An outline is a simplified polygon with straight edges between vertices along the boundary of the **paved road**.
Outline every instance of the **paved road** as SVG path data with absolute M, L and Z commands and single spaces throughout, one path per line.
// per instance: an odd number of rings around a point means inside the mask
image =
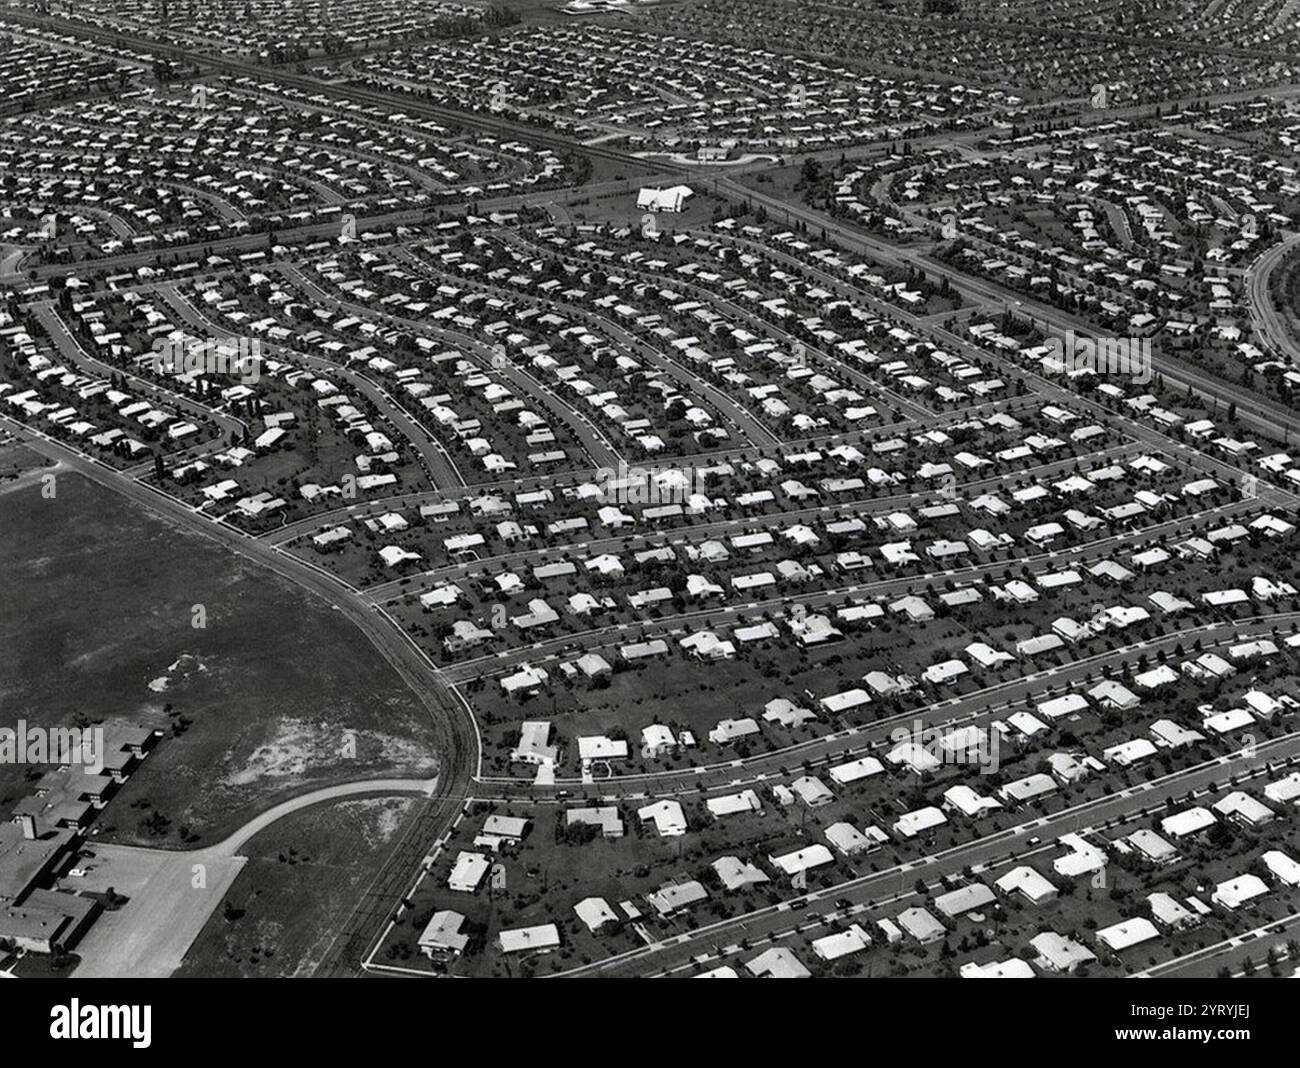
M 1267 974 L 1267 969 L 1262 966 L 1270 948 L 1277 947 L 1285 954 L 1286 943 L 1300 935 L 1300 913 L 1294 913 L 1193 952 L 1136 973 L 1136 977 L 1173 978 L 1200 978 L 1217 976 L 1221 969 L 1226 969 L 1234 978 L 1243 975 L 1242 966 L 1248 956 L 1260 974 Z M 1283 974 L 1296 965 L 1283 965 Z
M 968 340 L 872 296 L 853 289 L 842 280 L 777 250 L 762 249 L 762 255 L 814 278 L 837 294 L 869 304 L 920 334 L 929 335 L 937 345 L 984 363 L 991 362 L 1013 377 L 1022 379 L 1040 396 L 1075 411 L 1084 412 L 1103 422 L 1117 422 L 1138 440 L 1170 453 L 1205 474 L 1235 482 L 1241 481 L 1242 471 L 1227 462 L 1202 452 L 1148 424 L 1131 418 L 1126 413 L 1113 411 L 1094 400 L 1071 390 L 1002 354 L 977 347 Z M 1243 415 L 1239 407 L 1239 419 L 1249 425 L 1263 425 L 1269 434 L 1283 440 L 1287 430 L 1273 421 Z M 1293 504 L 1300 502 L 1300 497 L 1289 487 L 1271 483 L 1281 500 Z M 1204 389 L 1222 395 L 1225 387 L 1211 381 Z M 1165 375 L 1167 385 L 1186 386 L 1174 376 Z M 733 243 L 761 251 L 743 240 L 732 238 Z M 996 298 L 1005 306 L 1007 297 L 1003 294 Z
M 386 795 L 415 794 L 432 797 L 437 794 L 438 781 L 437 777 L 430 779 L 378 778 L 337 784 L 299 795 L 282 802 L 254 817 L 222 841 L 198 851 L 208 855 L 221 857 L 237 855 L 253 837 L 274 823 L 292 814 L 314 806 L 363 795 Z
M 374 405 L 394 431 L 410 444 L 432 485 L 438 488 L 464 486 L 466 481 L 443 445 L 430 434 L 421 422 L 397 401 L 383 386 L 356 369 L 264 341 L 261 348 L 268 354 L 325 374 L 343 378 Z M 228 336 L 232 331 L 204 315 L 179 289 L 179 283 L 164 283 L 155 290 L 185 327 L 201 336 Z
M 87 878 L 64 880 L 67 890 L 100 891 L 110 887 L 130 900 L 118 910 L 104 912 L 77 946 L 81 962 L 72 974 L 77 978 L 166 978 L 176 970 L 244 866 L 245 858 L 194 852 L 172 852 L 130 846 L 95 844 Z
M 809 363 L 825 365 L 833 374 L 843 378 L 879 402 L 891 404 L 912 418 L 927 419 L 936 414 L 922 405 L 890 389 L 829 352 L 813 349 L 786 332 L 781 326 L 735 303 L 722 292 L 674 276 L 672 287 L 674 291 L 685 293 L 705 302 L 711 310 L 730 316 L 734 322 L 745 324 L 761 337 L 767 336 L 784 345 L 790 353 L 795 353 L 797 345 L 803 345 Z M 620 264 L 618 274 L 641 279 L 648 284 L 662 284 L 661 275 Z M 608 264 L 566 249 L 563 254 L 565 261 L 582 263 L 595 270 L 608 270 Z M 508 242 L 540 255 L 555 255 L 555 251 L 515 235 L 507 235 Z
M 842 247 L 899 268 L 913 267 L 931 278 L 946 278 L 958 292 L 995 303 L 1040 326 L 1055 336 L 1063 336 L 1068 329 L 1082 336 L 1096 336 L 1099 331 L 1094 323 L 990 282 L 959 271 L 919 251 L 903 248 L 872 237 L 848 224 L 805 205 L 786 202 L 777 197 L 728 179 L 720 183 L 729 194 L 761 204 L 770 212 L 787 213 L 791 218 L 807 224 L 814 233 L 822 229 Z M 1247 426 L 1273 434 L 1280 440 L 1300 435 L 1300 414 L 1264 395 L 1203 373 L 1182 360 L 1174 361 L 1153 351 L 1152 364 L 1167 386 L 1175 390 L 1191 389 L 1213 406 L 1229 402 L 1236 403 L 1238 420 Z
M 315 300 L 321 307 L 332 307 L 370 321 L 385 322 L 418 336 L 438 339 L 441 343 L 460 350 L 466 357 L 492 369 L 494 373 L 508 380 L 534 399 L 568 429 L 585 454 L 583 458 L 598 467 L 616 467 L 622 457 L 604 434 L 584 415 L 522 368 L 509 361 L 494 361 L 495 352 L 482 342 L 463 334 L 340 299 L 339 295 L 326 290 L 295 265 L 281 264 L 280 270 L 301 292 Z
M 391 864 L 379 873 L 366 905 L 350 918 L 327 970 L 346 970 L 369 938 L 378 917 L 392 905 L 392 888 L 402 881 L 409 851 L 418 849 L 429 827 L 448 827 L 474 773 L 478 740 L 471 716 L 433 665 L 378 612 L 368 608 L 351 587 L 314 567 L 171 501 L 142 483 L 128 480 L 70 449 L 21 430 L 36 450 L 53 456 L 89 477 L 210 536 L 339 605 L 425 701 L 443 738 L 443 763 L 434 800 L 418 817 Z M 723 178 L 715 183 L 738 197 L 761 203 L 834 234 L 847 248 L 856 245 L 883 262 L 920 265 L 932 276 L 948 273 L 962 291 L 976 294 L 993 303 L 1017 301 L 1019 307 L 1051 328 L 1087 330 L 1087 324 L 1064 317 L 1056 310 L 1027 303 L 997 287 L 950 271 L 919 253 L 907 253 L 864 238 L 817 212 L 789 205 Z M 1050 834 L 1077 818 L 1104 819 L 1107 812 L 1128 815 L 1136 802 L 1159 801 L 1164 793 L 1182 793 L 1202 780 L 1208 784 L 1217 770 L 1232 771 L 1237 762 L 1228 761 L 1189 775 L 1173 776 L 1170 783 L 1144 784 L 1141 797 L 1117 795 L 1038 822 Z M 1191 385 L 1208 396 L 1237 400 L 1242 421 L 1270 429 L 1294 430 L 1293 416 L 1281 406 L 1265 403 L 1255 396 L 1186 371 L 1161 367 L 1168 385 Z M 274 80 L 313 92 L 356 97 L 386 107 L 393 105 L 391 96 L 351 87 L 332 89 L 312 79 L 227 58 L 197 55 L 182 49 L 163 49 L 181 58 L 192 59 L 231 73 Z M 482 116 L 473 116 L 401 98 L 405 111 L 458 123 L 468 121 L 477 127 L 570 151 L 575 147 L 568 139 L 521 124 L 513 124 Z M 1000 850 L 1026 848 L 1028 829 L 1018 829 L 991 836 L 919 862 L 926 876 L 942 874 L 946 866 L 992 861 Z M 698 943 L 713 936 L 726 937 L 746 916 L 704 929 L 671 947 L 647 947 L 658 968 L 697 951 Z M 846 889 L 868 902 L 890 873 L 877 873 Z M 1296 751 L 1296 735 L 1261 746 L 1260 754 L 1291 755 Z M 638 163 L 626 154 L 589 145 L 582 151 L 626 166 Z M 77 30 L 97 39 L 130 45 L 136 42 L 124 35 L 77 26 Z M 640 970 L 640 962 L 617 958 L 591 966 L 591 970 L 618 971 L 628 962 Z M 789 910 L 788 906 L 753 914 L 763 924 Z M 22 13 L 23 20 L 68 29 L 68 24 Z M 955 698 L 942 712 L 959 715 L 968 710 Z M 827 753 L 842 752 L 844 739 L 835 739 Z M 987 714 L 987 694 L 964 700 L 978 702 Z M 1187 637 L 1182 632 L 1161 641 L 1173 642 Z M 251 235 L 250 244 L 264 243 L 263 235 Z M 155 254 L 147 253 L 135 262 L 149 262 Z M 557 194 L 541 193 L 538 204 Z M 688 174 L 699 169 L 684 166 L 679 169 Z M 824 894 L 807 896 L 813 903 Z M 423 213 L 405 213 L 412 220 Z M 1241 624 L 1222 625 L 1238 630 Z
M 102 892 L 109 887 L 130 900 L 121 908 L 104 914 L 77 949 L 82 961 L 74 973 L 79 978 L 116 977 L 166 977 L 176 970 L 246 862 L 240 852 L 254 836 L 285 817 L 315 806 L 360 796 L 434 795 L 437 780 L 376 779 L 334 785 L 291 798 L 260 814 L 219 843 L 193 850 L 165 850 L 93 842 L 86 877 L 63 880 L 69 890 Z
M 753 446 L 783 445 L 787 440 L 771 429 L 751 410 L 701 376 L 691 367 L 667 356 L 660 348 L 647 342 L 595 308 L 552 297 L 535 296 L 531 298 L 536 305 L 550 309 L 571 319 L 589 324 L 594 330 L 618 343 L 627 352 L 637 354 L 672 379 L 689 394 L 711 404 L 731 431 Z M 471 285 L 478 291 L 491 294 L 512 302 L 518 302 L 522 296 L 520 292 L 496 286 L 476 277 L 471 279 L 434 268 L 425 262 L 425 270 L 435 271 L 458 285 Z
M 784 613 L 791 599 L 783 595 L 750 602 L 707 607 L 680 613 L 568 633 L 523 646 L 506 649 L 449 664 L 443 669 L 447 678 L 457 683 L 480 677 L 495 676 L 523 662 L 535 664 L 557 658 L 572 647 L 624 643 L 678 629 L 700 629 L 721 625 L 731 625 L 768 613 Z M 1065 549 L 1019 558 L 1015 565 L 1027 568 L 1035 575 L 1054 572 L 1110 555 L 1116 550 L 1165 535 L 1190 533 L 1189 524 L 1214 518 L 1226 521 L 1234 515 L 1259 507 L 1259 502 L 1239 501 L 1190 517 L 1176 518 L 1138 531 L 1119 534 Z M 848 597 L 865 600 L 909 593 L 931 581 L 931 576 L 903 575 L 801 593 L 798 599 L 809 611 L 841 604 Z M 991 578 L 1008 570 L 1007 561 L 994 560 L 945 570 L 941 578 L 960 582 Z
M 457 489 L 398 494 L 374 499 L 316 514 L 261 535 L 269 543 L 283 545 L 340 522 L 379 514 L 400 507 L 409 507 L 451 499 L 464 499 L 492 492 L 516 493 L 546 487 L 575 486 L 594 477 L 598 472 L 593 468 L 586 470 L 574 469 L 547 474 L 483 483 Z M 839 444 L 862 444 L 877 437 L 929 429 L 943 429 L 953 424 L 986 417 L 998 410 L 1014 415 L 1037 404 L 1037 398 L 1028 396 L 964 408 L 932 417 L 924 422 L 908 419 L 861 433 L 845 435 L 822 435 L 785 442 L 785 447 L 794 453 Z M 655 458 L 655 466 L 666 468 L 715 465 L 740 460 L 755 460 L 760 453 L 752 446 L 732 447 L 708 452 Z
M 1183 798 L 1191 791 L 1203 791 L 1235 774 L 1259 770 L 1263 763 L 1300 757 L 1300 731 L 1261 744 L 1253 753 L 1217 758 L 1202 765 L 1072 807 L 888 869 L 841 882 L 831 887 L 705 925 L 667 941 L 648 945 L 561 973 L 567 977 L 661 974 L 690 964 L 695 956 L 708 952 L 715 960 L 719 949 L 745 940 L 751 944 L 789 930 L 791 920 L 797 918 L 799 927 L 824 919 L 836 910 L 831 901 L 847 898 L 856 908 L 902 892 L 904 884 L 920 879 L 930 884 L 968 868 L 993 868 L 1008 859 L 1021 860 L 1034 849 L 1033 837 L 1047 842 L 1066 834 L 1112 821 L 1132 819 L 1136 814 L 1161 810 L 1168 798 Z
M 85 373 L 105 378 L 116 375 L 128 382 L 131 388 L 179 412 L 199 424 L 214 423 L 219 430 L 218 443 L 224 446 L 232 434 L 240 438 L 248 427 L 245 422 L 125 369 L 108 364 L 88 354 L 70 330 L 57 306 L 51 300 L 32 303 L 29 308 L 50 337 L 60 355 L 72 365 Z
M 1061 693 L 1101 676 L 1102 665 L 1132 662 L 1144 654 L 1153 663 L 1161 652 L 1168 654 L 1199 639 L 1205 651 L 1254 637 L 1265 637 L 1300 622 L 1300 613 L 1281 613 L 1254 619 L 1189 628 L 1089 655 L 1061 666 L 1038 670 L 1022 676 L 1001 679 L 977 690 L 945 698 L 873 722 L 750 757 L 683 769 L 621 776 L 587 785 L 576 779 L 559 779 L 545 786 L 514 778 L 481 776 L 476 779 L 475 799 L 556 800 L 563 792 L 579 800 L 639 799 L 646 796 L 694 795 L 735 790 L 782 776 L 792 767 L 824 767 L 889 747 L 893 730 L 914 725 L 952 727 L 984 724 L 1032 701 Z
M 419 589 L 450 580 L 570 558 L 576 554 L 593 555 L 635 547 L 698 544 L 705 539 L 743 532 L 768 529 L 778 522 L 784 526 L 809 521 L 832 513 L 838 518 L 882 515 L 912 506 L 920 499 L 939 496 L 935 493 L 912 492 L 838 501 L 831 505 L 784 509 L 778 513 L 751 514 L 634 533 L 612 533 L 579 543 L 519 550 L 479 557 L 475 562 L 443 565 L 416 574 L 363 588 L 364 598 L 375 603 L 393 604 Z M 1133 445 L 1120 445 L 1105 450 L 1019 470 L 1016 477 L 1044 480 L 1069 474 L 1079 465 L 1103 465 L 1136 453 Z M 1006 474 L 960 483 L 957 488 L 963 497 L 972 497 L 1005 484 Z M 932 573 L 922 570 L 911 576 L 915 582 L 928 581 Z
M 1273 303 L 1270 285 L 1272 273 L 1300 247 L 1300 233 L 1290 235 L 1261 254 L 1247 269 L 1247 296 L 1251 322 L 1256 340 L 1268 351 L 1284 360 L 1294 367 L 1300 366 L 1300 344 L 1286 318 Z
M 438 670 L 409 638 L 394 627 L 386 616 L 362 604 L 352 588 L 334 577 L 187 506 L 141 482 L 129 480 L 75 450 L 0 415 L 0 426 L 10 430 L 36 453 L 57 460 L 91 480 L 263 566 L 325 600 L 355 624 L 428 710 L 433 726 L 434 747 L 439 759 L 438 788 L 418 817 L 423 832 L 436 837 L 455 817 L 481 764 L 481 739 L 469 707 L 448 686 Z M 367 897 L 343 925 L 348 937 L 336 943 L 337 951 L 321 966 L 341 975 L 358 973 L 365 946 L 376 936 L 391 900 L 384 906 L 385 914 L 375 915 L 375 902 Z M 390 862 L 407 871 L 407 838 L 402 839 Z

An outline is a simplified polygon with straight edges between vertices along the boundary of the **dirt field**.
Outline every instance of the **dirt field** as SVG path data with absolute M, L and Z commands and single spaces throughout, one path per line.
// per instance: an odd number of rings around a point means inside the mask
M 0 608 L 0 703 L 7 721 L 22 718 L 37 727 L 113 718 L 159 722 L 170 729 L 144 766 L 111 801 L 97 823 L 105 840 L 176 848 L 213 843 L 276 801 L 333 783 L 386 776 L 431 775 L 436 766 L 427 713 L 382 658 L 341 615 L 288 583 L 78 477 L 63 475 L 54 500 L 41 497 L 38 485 L 0 497 L 0 556 L 6 584 Z M 0 816 L 28 790 L 27 774 L 40 768 L 0 766 Z M 192 626 L 200 604 L 205 626 Z

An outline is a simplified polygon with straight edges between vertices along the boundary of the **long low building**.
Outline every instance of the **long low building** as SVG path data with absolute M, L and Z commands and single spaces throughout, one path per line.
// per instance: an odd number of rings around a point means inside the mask
M 28 893 L 20 904 L 6 904 L 0 908 L 0 941 L 9 941 L 17 948 L 33 952 L 50 954 L 73 947 L 100 912 L 100 906 L 95 899 L 57 891 L 37 889 Z

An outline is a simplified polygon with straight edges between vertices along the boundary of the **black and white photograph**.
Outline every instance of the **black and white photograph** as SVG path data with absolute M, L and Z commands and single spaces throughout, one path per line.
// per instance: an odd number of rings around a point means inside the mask
M 533 990 L 453 980 L 765 978 L 863 979 L 881 1025 L 921 997 L 938 1007 L 1010 1004 L 1008 988 L 946 980 L 1033 977 L 1014 997 L 1026 1017 L 1092 1003 L 1081 1048 L 1248 1044 L 1300 966 L 1300 4 L 1295 0 L 0 0 L 0 975 L 35 1040 L 102 1040 L 163 1053 L 150 1027 L 213 1028 L 278 996 L 454 1026 L 453 998 L 505 998 L 478 1028 L 544 1012 Z M 725 991 L 678 1002 L 696 1015 L 766 1005 Z

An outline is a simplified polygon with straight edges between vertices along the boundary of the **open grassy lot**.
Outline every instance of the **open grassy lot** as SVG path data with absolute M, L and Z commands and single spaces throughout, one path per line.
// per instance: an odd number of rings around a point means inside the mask
M 397 839 L 413 800 L 409 798 L 366 798 L 315 808 L 286 818 L 253 839 L 243 851 L 250 857 L 219 910 L 215 911 L 175 975 L 239 977 L 308 975 L 327 950 L 341 920 L 349 914 L 383 860 L 387 850 Z
M 369 643 L 327 605 L 207 541 L 158 519 L 77 476 L 62 475 L 53 500 L 43 499 L 37 486 L 0 497 L 0 556 L 7 579 L 0 611 L 0 698 L 6 723 L 24 718 L 30 725 L 64 725 L 115 717 L 168 725 L 167 737 L 99 818 L 103 833 L 114 840 L 170 846 L 214 842 L 275 801 L 307 789 L 375 775 L 428 775 L 435 763 L 427 714 Z M 0 813 L 28 791 L 22 779 L 35 768 L 0 766 Z M 205 627 L 195 628 L 196 606 L 203 606 Z
M 0 489 L 27 473 L 51 466 L 53 462 L 34 453 L 19 442 L 11 440 L 4 440 L 4 435 L 0 433 Z

